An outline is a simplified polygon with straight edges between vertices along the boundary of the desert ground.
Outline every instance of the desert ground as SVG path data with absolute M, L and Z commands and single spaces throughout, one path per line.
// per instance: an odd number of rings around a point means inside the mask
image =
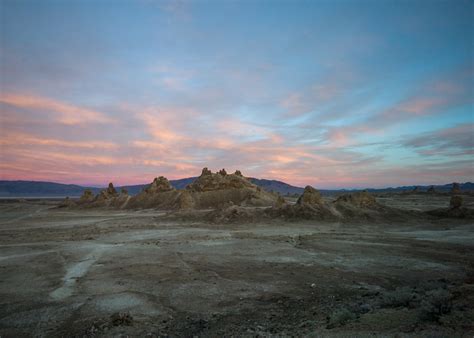
M 173 337 L 272 336 L 474 336 L 474 227 L 472 219 L 445 218 L 426 215 L 413 217 L 412 210 L 419 212 L 448 206 L 450 197 L 445 195 L 377 195 L 378 203 L 406 210 L 407 217 L 394 219 L 342 221 L 259 219 L 242 222 L 212 222 L 200 217 L 206 210 L 188 212 L 185 218 L 167 211 L 147 210 L 57 209 L 58 200 L 2 200 L 0 205 L 0 337 L 42 336 L 169 336 Z M 474 197 L 465 196 L 467 207 L 474 207 Z

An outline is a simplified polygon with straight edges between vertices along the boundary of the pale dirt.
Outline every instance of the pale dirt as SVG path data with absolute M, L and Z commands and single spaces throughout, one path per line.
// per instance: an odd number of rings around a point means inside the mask
M 0 337 L 40 336 L 181 336 L 369 336 L 474 336 L 474 226 L 472 220 L 424 218 L 408 218 L 404 221 L 366 222 L 277 221 L 246 224 L 211 224 L 200 221 L 179 221 L 165 216 L 165 212 L 152 210 L 142 211 L 78 210 L 54 209 L 56 202 L 0 202 Z M 382 203 L 400 208 L 425 210 L 446 206 L 450 197 L 420 198 L 393 195 L 377 199 Z M 450 291 L 452 306 L 450 311 L 435 319 L 427 319 L 422 316 L 424 293 L 440 289 Z M 415 299 L 407 306 L 387 305 L 383 300 L 386 294 L 398 287 L 409 287 Z M 329 317 L 341 308 L 350 311 L 355 316 L 331 326 Z M 131 323 L 112 321 L 111 316 L 117 312 L 131 314 Z

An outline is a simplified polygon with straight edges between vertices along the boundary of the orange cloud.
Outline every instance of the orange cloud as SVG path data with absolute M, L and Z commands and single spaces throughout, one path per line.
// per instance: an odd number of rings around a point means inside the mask
M 147 108 L 140 112 L 136 113 L 136 116 L 144 122 L 149 132 L 155 140 L 168 143 L 178 142 L 184 140 L 184 136 L 174 130 L 179 119 L 181 119 L 181 123 L 189 113 L 189 111 L 178 111 L 175 109 L 167 109 Z

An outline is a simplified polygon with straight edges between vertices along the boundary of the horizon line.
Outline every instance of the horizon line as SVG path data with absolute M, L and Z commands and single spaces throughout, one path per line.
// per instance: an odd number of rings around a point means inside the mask
M 319 190 L 354 190 L 377 189 L 394 189 L 406 187 L 427 187 L 431 186 L 436 187 L 450 185 L 454 183 L 465 184 L 473 182 L 469 181 L 461 182 L 454 181 L 453 182 L 441 184 L 415 184 L 395 186 L 373 187 L 362 187 L 364 188 L 356 187 L 332 188 L 318 188 L 317 186 L 309 185 L 309 184 L 304 186 L 311 186 Z M 122 184 L 116 185 L 112 182 L 106 183 L 102 186 L 74 183 L 68 183 L 53 181 L 31 180 L 26 180 L 22 179 L 16 180 L 0 179 L 0 181 L 9 182 L 27 182 L 48 183 L 52 183 L 66 185 L 74 185 L 79 186 L 85 188 L 97 188 L 99 189 L 106 188 L 109 183 L 113 184 L 117 187 L 126 187 L 143 185 L 147 185 L 153 183 L 126 184 Z M 304 189 L 304 187 L 293 185 L 281 180 L 261 178 L 252 177 L 248 176 L 243 177 L 262 180 L 275 181 L 283 183 L 296 188 Z M 175 179 L 171 179 L 168 181 L 177 181 L 192 178 L 196 178 L 200 176 L 191 176 Z

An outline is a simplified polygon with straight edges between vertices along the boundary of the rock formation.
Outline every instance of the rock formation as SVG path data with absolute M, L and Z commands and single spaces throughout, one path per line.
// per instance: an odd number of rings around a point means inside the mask
M 361 208 L 369 208 L 378 206 L 375 197 L 370 194 L 366 189 L 364 191 L 343 195 L 337 198 L 335 202 L 333 202 L 337 205 L 344 205 L 344 204 L 353 206 Z
M 145 192 L 149 194 L 153 194 L 159 192 L 163 192 L 170 191 L 174 190 L 174 189 L 169 182 L 168 179 L 162 176 L 158 176 L 160 177 L 155 178 L 153 182 L 145 189 Z
M 461 196 L 455 195 L 457 196 L 452 196 L 450 200 L 450 208 L 453 209 L 458 209 L 462 207 L 463 202 L 463 198 Z
M 330 204 L 325 201 L 318 190 L 310 186 L 306 186 L 302 194 L 298 199 L 296 203 L 292 205 L 290 204 L 278 202 L 275 207 L 266 211 L 267 215 L 273 218 L 278 218 L 282 217 L 289 220 L 308 219 L 335 219 L 341 217 L 340 213 Z
M 107 195 L 112 196 L 116 196 L 117 194 L 117 192 L 115 188 L 114 187 L 112 182 L 110 182 L 107 189 L 106 190 Z
M 233 174 L 228 175 L 225 171 L 225 168 L 218 173 L 214 174 L 206 168 L 204 168 L 201 175 L 192 183 L 187 186 L 186 189 L 193 192 L 199 192 L 212 191 L 232 189 L 236 189 L 251 188 L 256 190 L 257 186 L 256 186 L 242 176 L 240 176 Z
M 77 205 L 73 200 L 68 197 L 66 197 L 58 206 L 58 208 L 64 208 L 75 207 Z
M 264 206 L 271 206 L 276 204 L 278 196 L 272 194 L 262 190 L 247 179 L 238 171 L 233 174 L 229 174 L 223 169 L 214 174 L 209 169 L 203 168 L 201 175 L 193 183 L 189 184 L 186 188 L 193 200 L 195 208 L 219 208 L 225 205 L 229 205 L 230 202 L 235 205 Z
M 460 194 L 461 192 L 460 184 L 456 182 L 455 181 L 452 185 L 451 192 L 453 194 Z
M 456 218 L 463 218 L 474 219 L 474 210 L 463 206 L 463 197 L 458 195 L 453 195 L 450 200 L 450 204 L 448 208 L 441 208 L 433 210 L 427 211 L 428 214 L 439 217 Z
M 112 182 L 110 182 L 108 187 L 100 192 L 93 201 L 95 203 L 91 206 L 100 207 L 104 207 L 109 206 L 111 200 L 117 197 L 118 197 L 117 189 L 116 191 Z
M 280 208 L 284 206 L 285 204 L 286 206 L 286 201 L 283 197 L 279 195 L 275 206 L 278 208 Z
M 319 191 L 312 187 L 308 185 L 309 186 L 306 186 L 302 195 L 298 198 L 297 203 L 301 205 L 301 204 L 316 205 L 320 204 L 324 201 L 323 200 Z
M 78 204 L 84 204 L 89 203 L 93 201 L 94 201 L 95 197 L 92 191 L 88 189 L 84 190 L 83 194 L 78 201 Z
M 195 205 L 194 200 L 190 192 L 185 190 L 181 192 L 178 198 L 178 208 L 181 210 L 191 209 L 194 208 Z
M 137 195 L 130 198 L 125 206 L 126 208 L 141 209 L 153 208 L 164 209 L 172 209 L 176 208 L 176 205 L 179 194 L 179 192 L 172 187 L 167 178 L 160 176 L 153 180 L 153 182 Z
M 206 167 L 202 169 L 201 177 L 202 176 L 208 176 L 212 175 L 212 172 Z
M 429 193 L 435 193 L 436 192 L 434 187 L 432 184 L 432 187 L 431 185 L 427 191 Z
M 97 197 L 96 196 L 96 201 L 107 200 L 109 200 L 118 196 L 118 194 L 112 183 L 110 182 L 107 189 L 101 191 Z

